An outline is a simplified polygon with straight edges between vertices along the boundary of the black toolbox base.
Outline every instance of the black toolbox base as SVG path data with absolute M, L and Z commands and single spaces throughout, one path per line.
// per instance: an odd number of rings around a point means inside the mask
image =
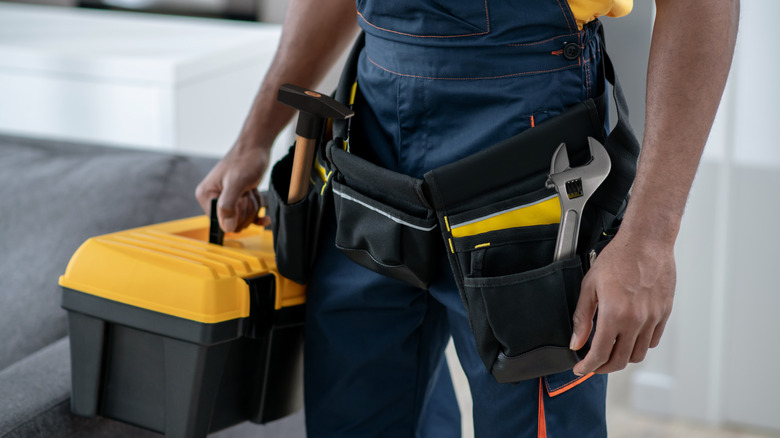
M 234 324 L 230 327 L 214 327 L 220 336 L 197 336 L 200 340 L 207 338 L 209 343 L 202 343 L 159 334 L 185 331 L 194 322 L 164 315 L 149 326 L 149 311 L 66 289 L 63 293 L 63 305 L 68 311 L 71 344 L 72 382 L 71 410 L 74 414 L 89 417 L 97 415 L 118 420 L 161 433 L 169 437 L 204 437 L 208 434 L 247 420 L 262 424 L 281 418 L 300 409 L 302 405 L 302 387 L 303 305 L 282 309 L 269 316 L 275 320 L 266 330 L 247 330 L 252 324 Z M 253 332 L 252 336 L 244 336 L 245 331 Z

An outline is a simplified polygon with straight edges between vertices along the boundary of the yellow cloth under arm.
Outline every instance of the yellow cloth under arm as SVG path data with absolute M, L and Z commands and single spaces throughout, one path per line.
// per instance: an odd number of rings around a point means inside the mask
M 569 5 L 580 29 L 585 24 L 599 17 L 604 15 L 612 17 L 619 17 L 627 15 L 631 12 L 633 5 L 633 0 L 568 0 Z

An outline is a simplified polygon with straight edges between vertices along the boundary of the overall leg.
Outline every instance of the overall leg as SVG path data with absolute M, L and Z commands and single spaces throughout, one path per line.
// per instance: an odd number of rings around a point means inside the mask
M 427 292 L 372 272 L 355 264 L 340 253 L 332 244 L 323 246 L 313 278 L 308 288 L 305 345 L 305 400 L 308 437 L 414 437 L 418 425 L 433 430 L 449 431 L 445 436 L 459 436 L 460 422 L 448 373 L 439 381 L 442 354 L 448 339 L 448 322 L 444 308 L 429 298 Z M 426 402 L 432 394 L 438 394 L 443 400 L 441 404 L 432 406 Z M 332 219 L 325 230 L 332 236 Z
M 432 377 L 432 381 L 428 386 L 428 391 L 422 406 L 421 418 L 418 423 L 416 438 L 433 438 L 440 437 L 445 438 L 461 436 L 461 414 L 446 357 L 442 353 L 439 365 Z

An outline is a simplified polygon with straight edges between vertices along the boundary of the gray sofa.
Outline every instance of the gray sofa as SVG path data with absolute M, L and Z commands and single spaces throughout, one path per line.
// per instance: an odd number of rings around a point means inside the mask
M 202 214 L 193 196 L 195 186 L 214 164 L 213 159 L 0 136 L 0 337 L 0 438 L 23 437 L 157 437 L 162 435 L 108 419 L 76 417 L 69 411 L 70 363 L 66 313 L 60 306 L 60 291 L 58 280 L 73 253 L 83 241 L 91 236 L 184 217 Z M 303 415 L 300 413 L 264 426 L 244 423 L 212 435 L 218 437 L 304 437 Z

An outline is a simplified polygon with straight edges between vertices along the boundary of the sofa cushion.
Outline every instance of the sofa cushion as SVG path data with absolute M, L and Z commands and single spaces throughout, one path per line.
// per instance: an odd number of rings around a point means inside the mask
M 60 289 L 57 279 L 64 271 L 71 256 L 81 243 L 92 236 L 194 215 L 202 214 L 193 194 L 196 185 L 215 163 L 214 159 L 181 156 L 170 154 L 0 136 L 0 294 L 0 333 L 4 334 L 0 347 L 0 370 L 47 345 L 67 335 L 66 312 L 60 308 Z

